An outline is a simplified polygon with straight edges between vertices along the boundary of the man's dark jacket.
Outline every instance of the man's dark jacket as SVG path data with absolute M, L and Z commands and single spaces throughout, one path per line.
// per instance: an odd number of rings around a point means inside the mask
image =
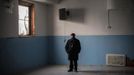
M 74 38 L 69 39 L 66 44 L 65 47 L 65 49 L 68 55 L 68 59 L 71 60 L 78 60 L 78 54 L 79 54 L 81 49 L 80 42 L 79 40 L 74 37 Z

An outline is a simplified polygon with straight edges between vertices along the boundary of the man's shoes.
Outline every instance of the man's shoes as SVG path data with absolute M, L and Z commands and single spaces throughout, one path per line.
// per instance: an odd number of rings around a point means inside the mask
M 69 69 L 68 72 L 72 72 L 73 70 L 73 69 Z M 74 68 L 74 72 L 78 72 L 76 68 L 75 70 Z
M 72 72 L 74 70 L 70 69 L 69 68 L 68 72 Z
M 76 68 L 74 71 L 77 72 L 78 72 Z

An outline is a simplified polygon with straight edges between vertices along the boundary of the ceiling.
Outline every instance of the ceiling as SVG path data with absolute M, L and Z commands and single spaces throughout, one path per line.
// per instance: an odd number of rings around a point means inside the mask
M 63 0 L 32 0 L 35 1 L 45 3 L 56 4 L 61 2 Z

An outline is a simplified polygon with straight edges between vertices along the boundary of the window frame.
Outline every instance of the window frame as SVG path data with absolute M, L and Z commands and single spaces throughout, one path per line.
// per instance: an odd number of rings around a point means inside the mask
M 20 4 L 21 6 L 25 6 L 28 7 L 28 10 L 29 10 L 29 34 L 26 35 L 19 35 L 19 28 L 18 28 L 18 35 L 22 37 L 25 37 L 25 36 L 34 36 L 35 35 L 35 8 L 34 8 L 34 4 L 32 2 L 24 1 L 23 0 L 19 0 L 19 2 L 18 2 L 18 8 Z M 19 10 L 18 10 L 18 13 L 19 13 Z M 19 21 L 19 18 L 18 18 L 18 21 Z M 19 26 L 19 23 L 18 23 L 18 26 Z M 19 16 L 18 16 L 19 17 Z

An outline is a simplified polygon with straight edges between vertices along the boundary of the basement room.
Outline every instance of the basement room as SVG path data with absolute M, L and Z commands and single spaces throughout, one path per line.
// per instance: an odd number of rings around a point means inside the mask
M 134 0 L 0 0 L 0 60 L 0 75 L 134 75 L 134 15 Z

